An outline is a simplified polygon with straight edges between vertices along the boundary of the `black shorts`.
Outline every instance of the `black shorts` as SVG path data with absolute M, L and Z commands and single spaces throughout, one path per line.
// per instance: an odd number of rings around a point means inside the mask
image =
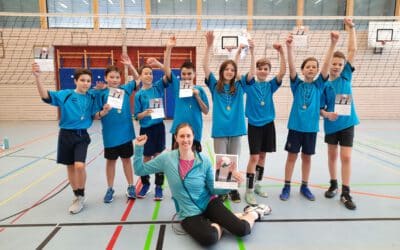
M 148 138 L 147 141 L 144 146 L 144 150 L 143 155 L 146 156 L 152 156 L 156 154 L 157 153 L 161 153 L 165 148 L 166 143 L 165 134 L 165 127 L 163 122 L 162 122 L 146 128 L 140 128 L 140 135 L 142 135 L 146 134 Z
M 346 146 L 351 147 L 353 146 L 354 134 L 355 136 L 354 126 L 351 126 L 351 127 L 338 131 L 332 134 L 325 135 L 325 142 L 328 144 L 335 145 L 339 144 L 341 146 Z
M 104 150 L 104 157 L 109 160 L 116 160 L 119 158 L 117 157 L 125 158 L 129 158 L 133 156 L 133 152 L 134 152 L 133 148 L 133 144 L 132 141 L 130 141 L 128 142 L 114 147 L 106 148 Z
M 289 130 L 288 136 L 287 137 L 287 141 L 285 146 L 285 150 L 291 153 L 299 153 L 301 147 L 302 153 L 309 155 L 311 155 L 315 154 L 316 141 L 316 137 L 317 133 L 315 132 L 301 132 L 293 130 Z
M 86 130 L 78 130 L 60 129 L 58 139 L 57 163 L 68 165 L 72 165 L 76 162 L 81 162 L 85 163 L 86 160 L 88 147 L 91 141 L 90 137 Z
M 255 126 L 248 124 L 248 142 L 251 156 L 252 155 L 258 154 L 261 152 L 276 152 L 276 134 L 274 122 L 273 121 L 269 123 L 268 123 L 261 127 Z
M 198 152 L 202 152 L 202 146 L 200 142 L 196 140 L 193 140 L 193 144 L 192 148 Z M 178 147 L 177 143 L 175 146 L 176 139 L 175 141 L 175 134 L 172 134 L 172 140 L 171 149 L 174 150 L 172 149 L 177 149 Z

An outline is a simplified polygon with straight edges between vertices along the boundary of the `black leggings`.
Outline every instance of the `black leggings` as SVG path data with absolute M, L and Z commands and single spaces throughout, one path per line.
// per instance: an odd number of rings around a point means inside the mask
M 164 182 L 164 173 L 160 172 L 161 173 L 155 173 L 155 185 L 160 186 L 162 186 Z M 149 184 L 150 186 L 150 176 L 148 175 L 144 175 L 146 176 L 141 176 L 141 180 L 142 184 Z
M 210 225 L 214 222 L 227 230 L 234 235 L 240 237 L 245 236 L 251 233 L 250 224 L 245 220 L 240 219 L 224 206 L 220 199 L 212 199 L 209 203 L 206 209 L 202 214 L 186 218 L 182 220 L 181 224 L 184 230 L 196 240 L 196 241 L 203 246 L 210 246 L 214 244 L 218 241 L 218 232 L 216 228 Z

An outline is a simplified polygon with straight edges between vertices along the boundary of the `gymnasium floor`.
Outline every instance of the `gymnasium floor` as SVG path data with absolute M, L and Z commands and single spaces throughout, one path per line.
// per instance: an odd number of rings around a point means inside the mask
M 70 215 L 67 210 L 72 200 L 72 192 L 67 184 L 65 166 L 55 164 L 58 127 L 56 122 L 31 122 L 23 121 L 13 122 L 1 121 L 0 126 L 0 138 L 8 136 L 11 146 L 9 150 L 0 153 L 0 243 L 1 249 L 138 249 L 202 249 L 188 236 L 174 233 L 172 226 L 180 231 L 180 226 L 172 220 L 174 208 L 166 182 L 164 202 L 156 202 L 152 201 L 153 192 L 144 200 L 127 201 L 125 197 L 126 183 L 120 163 L 117 168 L 115 185 L 116 195 L 112 204 L 104 204 L 102 200 L 106 189 L 105 169 L 100 124 L 96 121 L 90 130 L 92 141 L 89 148 L 87 172 L 88 176 L 86 191 L 87 200 L 85 209 L 77 215 Z M 316 198 L 315 202 L 306 201 L 298 192 L 298 186 L 293 186 L 291 198 L 285 202 L 279 200 L 286 156 L 283 146 L 286 138 L 286 121 L 276 121 L 278 144 L 278 151 L 267 158 L 266 175 L 263 183 L 269 194 L 269 198 L 263 199 L 259 198 L 259 202 L 269 204 L 273 209 L 272 214 L 256 224 L 251 235 L 241 239 L 236 238 L 225 232 L 222 239 L 213 249 L 400 249 L 400 124 L 399 120 L 385 121 L 364 121 L 357 127 L 353 158 L 352 195 L 358 207 L 356 211 L 349 211 L 340 204 L 338 196 L 330 200 L 326 199 L 323 195 L 329 180 L 326 158 L 326 147 L 322 140 L 322 133 L 318 134 L 317 153 L 312 159 L 311 185 Z M 241 170 L 244 171 L 248 157 L 247 140 L 244 136 L 240 161 Z M 210 122 L 207 121 L 204 129 L 205 139 L 202 147 L 211 147 L 210 132 Z M 235 211 L 241 211 L 245 203 L 238 204 L 226 203 Z M 293 180 L 300 181 L 300 165 L 298 160 Z M 170 135 L 168 134 L 166 146 L 170 146 Z M 171 123 L 167 120 L 165 128 L 169 129 Z

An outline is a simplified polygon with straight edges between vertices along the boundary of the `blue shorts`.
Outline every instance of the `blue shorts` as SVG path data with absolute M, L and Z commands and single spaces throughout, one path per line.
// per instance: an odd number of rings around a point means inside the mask
M 166 146 L 165 131 L 165 126 L 163 122 L 156 124 L 149 127 L 144 128 L 140 127 L 140 135 L 142 135 L 146 134 L 148 138 L 146 143 L 144 146 L 144 150 L 143 155 L 146 156 L 152 156 L 165 150 Z
M 285 150 L 291 153 L 299 153 L 301 147 L 302 151 L 301 152 L 308 155 L 312 155 L 315 154 L 316 141 L 316 137 L 317 133 L 315 132 L 301 132 L 293 130 L 289 130 L 288 136 L 287 137 L 287 141 L 285 146 Z
M 88 147 L 91 141 L 90 137 L 86 130 L 83 129 L 79 130 L 60 129 L 58 140 L 57 163 L 68 165 L 72 165 L 76 162 L 81 162 L 85 163 L 86 160 Z

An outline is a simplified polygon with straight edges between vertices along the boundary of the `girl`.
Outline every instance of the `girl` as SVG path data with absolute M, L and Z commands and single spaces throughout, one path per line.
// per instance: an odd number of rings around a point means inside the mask
M 163 153 L 152 160 L 145 163 L 143 161 L 143 146 L 147 141 L 147 135 L 140 136 L 136 139 L 135 146 L 135 151 L 134 164 L 135 172 L 141 175 L 155 173 L 160 171 L 164 172 L 168 181 L 175 204 L 176 211 L 181 221 L 182 228 L 199 243 L 203 246 L 209 246 L 215 244 L 221 237 L 223 227 L 234 235 L 242 237 L 250 233 L 255 221 L 270 213 L 271 209 L 267 205 L 248 206 L 244 209 L 244 213 L 237 216 L 227 209 L 219 199 L 213 196 L 216 192 L 213 186 L 213 172 L 210 160 L 205 155 L 194 150 L 193 146 L 194 132 L 191 126 L 185 122 L 177 126 L 175 138 L 178 145 L 178 149 Z M 241 181 L 241 177 L 239 173 L 235 171 L 233 175 L 236 180 Z

